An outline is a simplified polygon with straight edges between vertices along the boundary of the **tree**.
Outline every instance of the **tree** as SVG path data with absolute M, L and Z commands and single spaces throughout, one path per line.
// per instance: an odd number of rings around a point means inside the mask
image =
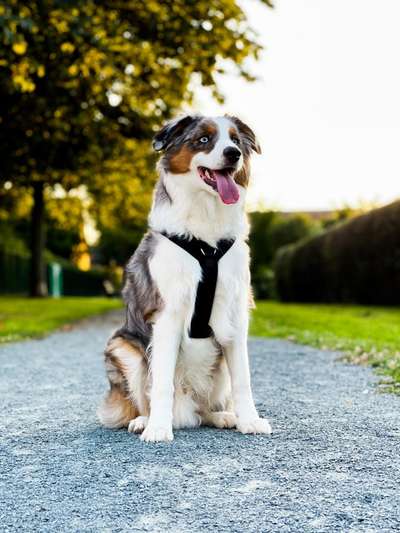
M 45 194 L 46 210 L 46 215 L 45 219 L 47 231 L 46 247 L 48 251 L 67 260 L 71 259 L 73 249 L 82 242 L 84 222 L 84 205 L 81 198 L 77 195 L 63 194 L 61 197 L 52 195 L 48 198 Z
M 33 0 L 28 3 L 17 0 L 11 0 L 0 8 L 0 156 L 2 163 L 0 182 L 10 181 L 16 185 L 31 186 L 33 190 L 32 229 L 32 295 L 42 295 L 46 292 L 43 269 L 44 225 L 44 191 L 46 186 L 58 183 L 66 189 L 83 183 L 90 184 L 92 177 L 103 169 L 104 164 L 123 151 L 124 139 L 143 140 L 150 137 L 156 125 L 176 112 L 184 101 L 190 102 L 192 95 L 189 83 L 194 73 L 198 74 L 203 85 L 211 87 L 216 97 L 220 97 L 213 74 L 224 71 L 226 63 L 235 64 L 239 75 L 252 78 L 243 65 L 248 56 L 257 57 L 260 47 L 254 34 L 249 27 L 243 12 L 235 0 L 149 0 L 145 2 L 138 0 L 115 1 L 73 0 L 66 2 L 54 0 Z M 268 5 L 268 0 L 258 0 Z
M 125 140 L 122 153 L 116 159 L 105 163 L 101 172 L 96 173 L 90 184 L 90 193 L 93 200 L 90 211 L 93 218 L 97 223 L 97 227 L 100 232 L 100 239 L 97 245 L 98 259 L 103 263 L 108 263 L 112 260 L 116 260 L 120 265 L 125 263 L 140 241 L 146 226 L 148 211 L 151 203 L 153 187 L 157 177 L 155 169 L 156 156 L 149 148 L 149 141 Z

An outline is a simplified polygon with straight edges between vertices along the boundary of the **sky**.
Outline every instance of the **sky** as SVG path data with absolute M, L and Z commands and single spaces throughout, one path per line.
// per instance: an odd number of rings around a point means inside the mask
M 197 91 L 195 108 L 205 114 L 233 113 L 239 116 L 256 130 L 264 154 L 254 157 L 252 186 L 247 197 L 250 209 L 259 205 L 283 211 L 336 209 L 345 205 L 355 206 L 386 203 L 400 197 L 400 0 L 275 0 L 276 9 L 265 8 L 258 0 L 241 0 L 242 5 L 265 50 L 257 63 L 251 62 L 251 70 L 258 78 L 257 82 L 249 83 L 232 75 L 218 78 L 219 85 L 226 98 L 225 104 L 221 106 L 215 103 L 207 90 Z

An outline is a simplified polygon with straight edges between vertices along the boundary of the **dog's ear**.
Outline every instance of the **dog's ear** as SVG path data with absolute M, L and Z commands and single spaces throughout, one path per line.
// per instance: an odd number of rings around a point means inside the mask
M 237 117 L 226 115 L 236 126 L 245 143 L 250 149 L 255 151 L 256 153 L 261 154 L 261 148 L 255 134 L 251 128 Z
M 154 136 L 153 141 L 153 147 L 155 151 L 159 151 L 167 149 L 171 145 L 175 139 L 179 138 L 189 125 L 190 125 L 195 121 L 197 117 L 189 115 L 173 120 L 169 122 Z

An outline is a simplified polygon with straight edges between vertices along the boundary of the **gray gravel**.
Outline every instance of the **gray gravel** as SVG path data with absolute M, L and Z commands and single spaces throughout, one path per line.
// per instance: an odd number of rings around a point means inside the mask
M 119 324 L 120 318 L 115 315 L 86 322 L 70 332 L 58 332 L 43 340 L 6 345 L 0 349 L 0 392 L 2 400 L 1 417 L 0 531 L 44 532 L 83 531 L 219 532 L 400 531 L 400 399 L 395 396 L 378 394 L 374 385 L 377 379 L 369 370 L 337 363 L 335 354 L 276 340 L 252 340 L 250 346 L 256 402 L 261 413 L 269 416 L 275 432 L 272 436 L 245 436 L 232 431 L 203 428 L 177 431 L 172 444 L 146 444 L 125 431 L 112 431 L 101 428 L 96 422 L 95 409 L 106 387 L 101 353 L 109 331 Z

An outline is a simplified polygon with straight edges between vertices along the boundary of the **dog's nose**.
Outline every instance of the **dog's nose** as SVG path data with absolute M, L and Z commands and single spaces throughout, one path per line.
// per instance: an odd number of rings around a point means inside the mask
M 231 163 L 236 163 L 239 159 L 241 155 L 241 154 L 240 150 L 234 147 L 228 147 L 223 150 L 223 154 L 227 161 Z

